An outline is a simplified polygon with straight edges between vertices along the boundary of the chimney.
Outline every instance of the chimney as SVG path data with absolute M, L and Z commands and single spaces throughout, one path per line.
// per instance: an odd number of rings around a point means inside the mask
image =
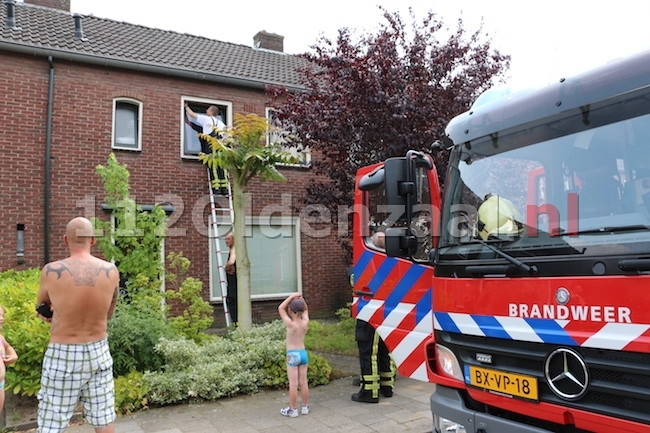
M 254 47 L 264 49 L 276 51 L 283 52 L 283 41 L 284 37 L 273 33 L 269 33 L 263 30 L 254 35 Z
M 81 15 L 77 13 L 73 14 L 75 29 L 74 35 L 74 39 L 77 40 L 87 41 L 83 34 L 82 21 L 82 15 Z
M 24 4 L 30 4 L 49 8 L 62 10 L 70 13 L 70 0 L 24 0 Z
M 5 27 L 9 29 L 20 30 L 20 28 L 16 26 L 15 11 L 16 0 L 5 0 L 4 3 L 5 3 L 7 16 L 6 17 L 6 25 Z

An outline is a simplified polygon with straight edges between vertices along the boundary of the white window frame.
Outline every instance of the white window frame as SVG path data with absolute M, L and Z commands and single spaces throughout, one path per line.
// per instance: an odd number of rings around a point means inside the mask
M 284 151 L 288 152 L 301 159 L 301 161 L 295 164 L 277 164 L 278 166 L 295 167 L 301 167 L 305 168 L 311 166 L 311 152 L 308 148 L 298 152 L 296 145 L 289 144 L 282 146 Z M 279 139 L 278 133 L 274 133 L 269 130 L 266 136 L 266 140 L 267 144 L 277 142 Z M 269 125 L 272 125 L 273 115 L 274 108 L 270 107 L 265 107 L 265 113 L 266 119 Z
M 198 155 L 191 153 L 185 153 L 185 137 L 186 133 L 185 116 L 185 102 L 194 103 L 192 102 L 210 105 L 215 105 L 219 107 L 221 112 L 220 115 L 221 119 L 228 129 L 232 126 L 233 118 L 232 102 L 223 100 L 202 98 L 187 96 L 182 96 L 180 106 L 180 123 L 179 127 L 180 133 L 180 154 L 181 158 L 198 160 Z M 225 108 L 226 115 L 224 118 L 222 108 Z
M 111 144 L 112 149 L 135 151 L 142 151 L 142 134 L 143 112 L 143 104 L 141 101 L 131 98 L 119 97 L 113 99 L 112 127 Z M 125 103 L 137 107 L 137 134 L 135 146 L 129 145 L 121 145 L 116 143 L 116 137 L 117 107 L 118 103 Z
M 293 226 L 293 237 L 290 238 L 280 235 L 276 238 L 292 239 L 295 250 L 295 266 L 296 286 L 294 291 L 260 294 L 254 294 L 255 287 L 251 287 L 251 299 L 255 301 L 267 300 L 284 299 L 292 293 L 302 293 L 301 237 L 300 224 L 300 219 L 297 217 L 271 217 L 270 225 L 267 217 L 261 222 L 259 217 L 246 217 L 246 228 L 245 239 L 252 236 L 252 226 L 264 226 L 264 231 L 271 230 L 273 235 L 278 230 L 273 227 L 282 226 Z M 222 302 L 222 297 L 218 270 L 216 266 L 217 261 L 213 238 L 208 237 L 209 246 L 208 250 L 209 256 L 209 279 L 210 289 L 209 294 L 211 302 L 218 303 Z M 219 226 L 219 239 L 222 256 L 222 264 L 225 265 L 229 250 L 226 246 L 224 240 L 225 234 L 230 230 L 229 226 Z M 251 261 L 251 280 L 254 280 L 255 263 Z

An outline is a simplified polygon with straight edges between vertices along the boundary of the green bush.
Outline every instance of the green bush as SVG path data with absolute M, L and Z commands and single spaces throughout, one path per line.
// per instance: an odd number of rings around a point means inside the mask
M 161 309 L 142 309 L 133 304 L 118 302 L 114 317 L 109 321 L 108 332 L 109 336 L 108 340 L 114 363 L 114 376 L 123 376 L 134 370 L 142 372 L 161 369 L 164 363 L 164 357 L 154 349 L 161 338 L 173 338 L 175 335 L 165 318 Z
M 106 194 L 104 201 L 112 210 L 113 218 L 103 221 L 98 218 L 92 218 L 93 225 L 102 233 L 97 238 L 97 244 L 106 260 L 111 260 L 117 265 L 127 296 L 123 301 L 132 302 L 136 300 L 143 308 L 154 309 L 159 305 L 163 296 L 161 292 L 162 282 L 160 277 L 164 272 L 163 263 L 159 260 L 163 245 L 162 240 L 165 236 L 167 215 L 160 205 L 154 205 L 150 211 L 144 212 L 130 196 L 130 175 L 127 165 L 119 163 L 114 153 L 110 153 L 106 165 L 97 165 L 95 171 L 102 181 Z
M 285 362 L 286 358 L 285 347 L 286 328 L 282 321 L 277 320 L 260 326 L 255 326 L 250 330 L 244 330 L 241 328 L 236 328 L 230 332 L 227 337 L 245 348 L 245 350 L 253 352 L 260 356 L 262 360 L 260 367 L 262 371 L 261 387 L 282 388 L 287 384 L 286 369 Z
M 324 324 L 314 320 L 310 321 L 309 330 L 305 339 L 305 344 L 308 349 L 321 352 L 334 353 L 354 356 L 358 356 L 358 350 L 355 338 L 355 319 L 351 317 L 349 308 L 342 308 L 336 313 L 340 320 L 332 324 L 328 323 Z
M 247 352 L 243 347 L 228 339 L 213 336 L 200 346 L 193 341 L 185 339 L 175 340 L 163 340 L 155 347 L 167 361 L 163 372 L 147 372 L 143 377 L 150 390 L 150 401 L 160 405 L 203 400 L 215 400 L 222 397 L 253 393 L 258 389 L 258 385 L 262 380 L 262 372 L 259 366 L 261 360 L 253 353 Z
M 285 359 L 286 349 L 285 339 L 286 331 L 283 323 L 278 320 L 270 323 L 247 330 L 236 328 L 225 337 L 212 336 L 201 345 L 187 339 L 175 340 L 161 340 L 156 349 L 162 353 L 165 359 L 164 372 L 149 372 L 144 375 L 144 380 L 150 389 L 149 402 L 159 404 L 171 404 L 202 400 L 210 400 L 242 394 L 250 394 L 263 387 L 284 388 L 288 387 Z M 327 360 L 318 355 L 309 353 L 308 379 L 311 386 L 328 383 L 332 369 Z
M 40 282 L 40 270 L 36 269 L 21 271 L 10 270 L 0 273 L 0 299 L 5 313 L 4 336 L 17 352 L 18 360 L 15 364 L 8 366 L 6 377 L 6 391 L 28 396 L 34 396 L 40 388 L 41 367 L 43 358 L 50 337 L 49 324 L 37 317 L 35 312 L 36 298 Z
M 173 286 L 173 290 L 167 290 L 165 294 L 167 299 L 177 301 L 184 309 L 181 315 L 170 318 L 170 322 L 172 327 L 178 335 L 191 339 L 198 343 L 204 340 L 207 335 L 203 332 L 213 323 L 213 307 L 201 297 L 203 283 L 199 280 L 195 278 L 186 276 L 190 265 L 189 259 L 185 258 L 182 253 L 171 253 L 167 256 L 168 266 L 170 270 L 166 274 L 166 280 L 169 285 Z
M 307 375 L 309 387 L 320 385 L 324 385 L 329 383 L 332 371 L 332 366 L 324 357 L 309 352 L 309 363 Z M 286 385 L 288 388 L 288 377 Z M 286 368 L 285 370 L 285 376 L 286 374 Z
M 124 376 L 117 377 L 115 380 L 115 409 L 118 414 L 124 415 L 129 413 L 147 408 L 148 402 L 147 396 L 149 391 L 147 386 L 143 380 L 143 373 L 135 371 L 133 371 Z
M 263 325 L 254 327 L 249 331 L 244 331 L 238 328 L 229 333 L 228 337 L 239 342 L 255 353 L 261 356 L 263 360 L 263 381 L 261 386 L 275 388 L 288 388 L 288 379 L 286 371 L 286 328 L 283 322 L 278 320 Z M 312 386 L 327 384 L 330 378 L 332 367 L 326 359 L 308 350 L 309 361 L 308 372 L 308 384 Z M 312 326 L 318 329 L 324 326 L 317 322 L 310 321 L 308 336 L 312 331 Z

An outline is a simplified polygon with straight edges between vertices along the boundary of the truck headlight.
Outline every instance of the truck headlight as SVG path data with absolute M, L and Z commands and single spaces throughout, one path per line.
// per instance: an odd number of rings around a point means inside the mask
M 437 432 L 442 433 L 446 433 L 450 432 L 455 433 L 467 433 L 467 432 L 464 426 L 460 424 L 434 414 L 434 426 Z
M 463 381 L 463 373 L 460 367 L 460 365 L 454 353 L 446 347 L 436 343 L 436 358 L 441 371 L 447 375 L 460 381 Z

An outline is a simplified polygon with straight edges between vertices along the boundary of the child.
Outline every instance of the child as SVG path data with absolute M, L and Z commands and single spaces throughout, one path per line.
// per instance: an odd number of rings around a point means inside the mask
M 0 335 L 0 354 L 2 357 L 3 362 L 0 362 L 0 412 L 3 409 L 5 401 L 5 393 L 4 386 L 5 388 L 6 365 L 13 364 L 18 358 L 18 357 L 14 349 L 6 340 L 3 335 Z M 4 310 L 0 305 L 0 330 L 4 322 Z
M 308 357 L 304 344 L 304 339 L 307 332 L 309 320 L 306 303 L 299 293 L 293 293 L 278 306 L 278 311 L 287 328 L 286 345 L 287 353 L 286 357 L 287 373 L 289 381 L 289 406 L 284 408 L 280 411 L 282 415 L 292 417 L 298 417 L 297 399 L 298 387 L 300 385 L 302 406 L 301 414 L 305 415 L 309 413 L 309 407 L 308 402 L 309 394 L 307 377 Z

